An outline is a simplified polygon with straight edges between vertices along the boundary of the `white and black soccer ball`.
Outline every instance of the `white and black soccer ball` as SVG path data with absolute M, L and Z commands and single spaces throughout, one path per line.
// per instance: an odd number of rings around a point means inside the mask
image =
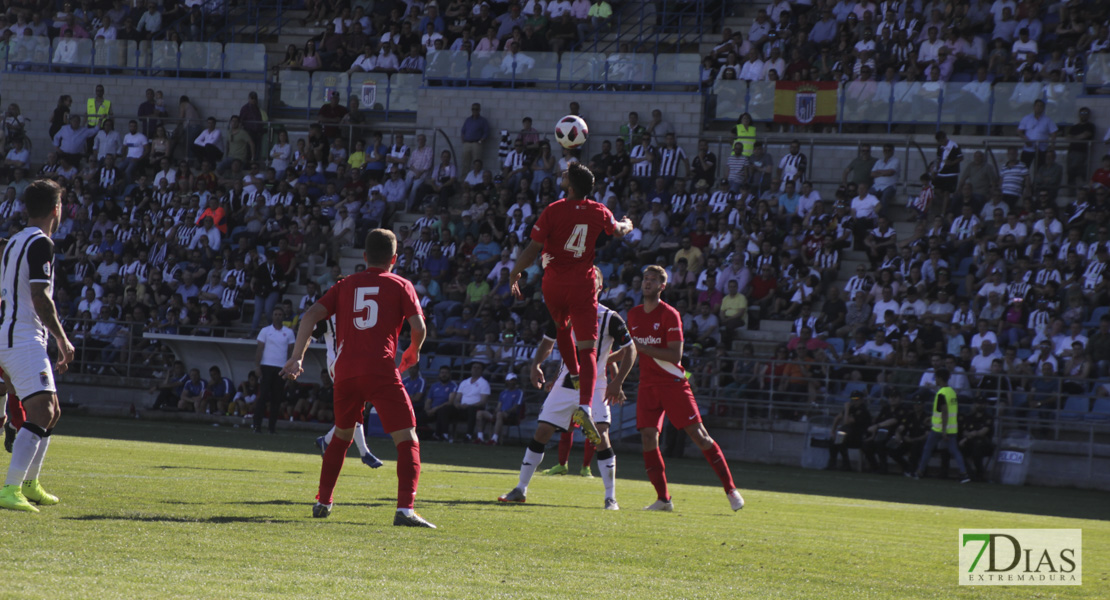
M 588 126 L 584 119 L 574 115 L 566 115 L 557 122 L 555 129 L 555 137 L 557 142 L 563 147 L 569 149 L 574 149 L 583 145 L 588 137 Z

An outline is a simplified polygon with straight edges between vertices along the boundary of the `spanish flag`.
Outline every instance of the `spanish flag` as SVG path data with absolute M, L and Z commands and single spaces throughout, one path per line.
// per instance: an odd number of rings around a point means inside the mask
M 780 81 L 776 82 L 774 102 L 774 121 L 778 122 L 803 125 L 814 123 L 832 123 L 836 122 L 838 84 L 834 82 L 817 82 L 813 81 L 803 82 Z

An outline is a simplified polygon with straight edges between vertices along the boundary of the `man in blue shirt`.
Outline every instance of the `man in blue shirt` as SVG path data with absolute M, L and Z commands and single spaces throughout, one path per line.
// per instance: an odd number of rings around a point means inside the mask
M 505 377 L 506 388 L 499 394 L 498 405 L 496 417 L 487 410 L 480 410 L 477 415 L 477 432 L 484 433 L 486 426 L 490 421 L 494 421 L 493 435 L 485 444 L 490 445 L 500 444 L 502 431 L 506 427 L 519 424 L 520 409 L 523 398 L 523 392 L 520 388 L 517 376 L 510 372 Z
M 207 389 L 207 383 L 201 378 L 199 369 L 194 368 L 189 371 L 188 380 L 185 381 L 178 407 L 179 410 L 193 409 L 199 414 L 205 414 L 206 403 L 204 399 Z
M 488 120 L 481 116 L 481 107 L 480 103 L 473 103 L 471 109 L 471 116 L 466 119 L 461 127 L 462 151 L 459 165 L 472 165 L 474 160 L 483 158 L 483 144 L 489 138 L 490 128 Z
M 208 383 L 209 397 L 206 402 L 207 408 L 211 409 L 212 404 L 214 403 L 217 411 L 215 414 L 222 415 L 228 414 L 228 409 L 236 392 L 233 382 L 228 378 L 222 376 L 220 369 L 216 366 L 210 367 L 210 380 Z
M 472 257 L 478 264 L 487 268 L 491 267 L 500 258 L 501 248 L 496 242 L 492 240 L 492 235 L 488 232 L 482 232 L 479 238 L 479 242 L 475 247 L 472 253 Z
M 424 411 L 424 404 L 425 392 L 427 387 L 425 379 L 420 374 L 419 365 L 415 365 L 405 373 L 402 382 L 407 392 L 414 410 L 419 425 L 425 425 L 428 420 L 427 416 Z
M 385 158 L 388 153 L 388 149 L 386 145 L 382 144 L 382 136 L 380 132 L 374 132 L 372 136 L 372 142 L 365 148 L 366 163 L 363 168 L 371 180 L 380 183 L 384 175 L 386 164 Z
M 451 381 L 450 367 L 444 366 L 439 369 L 438 379 L 428 390 L 424 404 L 424 412 L 429 420 L 434 419 L 436 423 L 434 439 L 444 441 L 449 441 L 448 429 L 455 414 L 450 398 L 457 390 L 457 384 Z
M 151 410 L 158 410 L 163 407 L 168 406 L 176 406 L 181 397 L 183 389 L 183 385 L 189 378 L 183 362 L 179 360 L 174 362 L 172 370 L 167 371 L 162 383 L 151 389 L 150 392 L 159 391 L 159 395 L 153 405 Z

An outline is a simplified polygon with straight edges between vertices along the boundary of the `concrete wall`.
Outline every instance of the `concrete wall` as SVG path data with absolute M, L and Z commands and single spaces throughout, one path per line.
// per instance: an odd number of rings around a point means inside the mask
M 112 109 L 117 119 L 135 116 L 148 88 L 163 91 L 170 114 L 176 116 L 179 96 L 188 95 L 204 116 L 214 116 L 222 120 L 239 112 L 250 91 L 256 91 L 265 107 L 266 91 L 264 83 L 233 80 L 177 78 L 153 78 L 107 75 L 66 75 L 13 72 L 5 72 L 0 79 L 0 94 L 5 108 L 11 103 L 19 104 L 23 115 L 31 119 L 28 130 L 33 146 L 31 158 L 36 167 L 44 161 L 51 145 L 48 135 L 51 117 L 60 95 L 69 94 L 74 98 L 73 113 L 84 113 L 87 98 L 92 97 L 97 84 L 104 85 L 106 98 L 112 102 Z M 117 131 L 126 132 L 126 123 L 117 123 Z
M 461 152 L 461 125 L 470 114 L 471 103 L 476 102 L 482 104 L 482 113 L 489 121 L 493 131 L 485 149 L 484 162 L 488 167 L 496 158 L 500 129 L 518 132 L 521 128 L 521 118 L 532 117 L 534 127 L 553 141 L 553 129 L 557 120 L 569 113 L 569 102 L 579 101 L 582 114 L 587 120 L 591 133 L 591 140 L 585 147 L 585 155 L 600 152 L 600 140 L 615 138 L 620 126 L 627 122 L 628 111 L 637 111 L 643 124 L 649 124 L 651 111 L 657 108 L 663 112 L 664 119 L 672 123 L 678 132 L 694 136 L 701 130 L 703 107 L 700 95 L 684 94 L 619 92 L 597 93 L 471 88 L 425 88 L 417 92 L 417 122 L 421 127 L 440 128 L 450 137 L 456 153 Z M 461 170 L 469 170 L 469 165 L 458 165 Z M 689 147 L 686 152 L 692 152 L 696 147 Z M 553 148 L 558 157 L 558 148 Z

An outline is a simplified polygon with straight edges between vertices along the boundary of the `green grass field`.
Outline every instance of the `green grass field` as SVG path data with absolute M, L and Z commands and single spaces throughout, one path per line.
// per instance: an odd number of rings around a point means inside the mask
M 603 511 L 601 479 L 536 476 L 526 505 L 502 505 L 494 499 L 513 486 L 523 449 L 426 443 L 417 510 L 440 527 L 438 531 L 391 527 L 396 485 L 393 449 L 384 439 L 370 445 L 388 464 L 374 471 L 349 458 L 337 489 L 335 513 L 327 521 L 309 518 L 321 462 L 309 432 L 259 436 L 242 429 L 173 423 L 66 417 L 52 442 L 42 481 L 63 503 L 37 514 L 0 512 L 0 557 L 5 568 L 0 598 L 706 598 L 878 598 L 1110 598 L 1110 494 L 1086 491 L 976 485 L 732 463 L 734 474 L 749 505 L 734 515 L 708 466 L 700 458 L 668 462 L 676 513 L 645 513 L 639 509 L 654 499 L 637 450 L 618 453 L 620 513 Z M 1083 528 L 1084 582 L 1083 587 L 960 587 L 956 584 L 958 528 Z M 551 448 L 544 467 L 555 463 Z

